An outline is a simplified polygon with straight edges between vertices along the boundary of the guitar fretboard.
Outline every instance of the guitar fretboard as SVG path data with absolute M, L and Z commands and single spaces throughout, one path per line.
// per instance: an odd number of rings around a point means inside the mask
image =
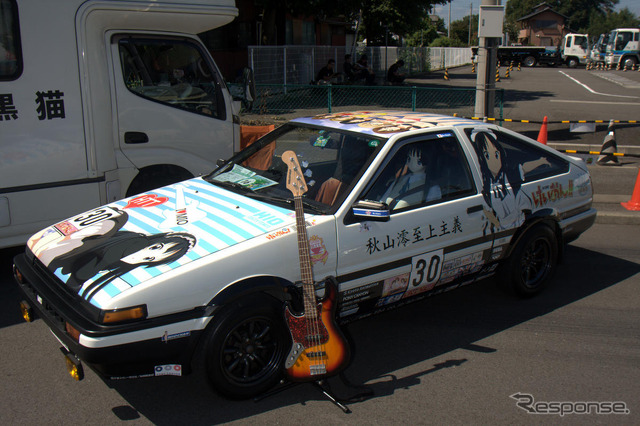
M 312 267 L 310 255 L 310 249 L 308 240 L 301 196 L 294 196 L 294 202 L 296 218 L 298 245 L 299 258 L 303 288 L 303 297 L 305 313 L 310 319 L 317 320 L 317 313 L 315 291 L 313 280 Z

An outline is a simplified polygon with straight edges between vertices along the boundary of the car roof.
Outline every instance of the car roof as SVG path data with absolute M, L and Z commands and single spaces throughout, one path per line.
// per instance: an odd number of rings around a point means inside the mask
M 476 126 L 481 123 L 470 119 L 430 113 L 407 111 L 382 110 L 374 111 L 359 111 L 328 113 L 294 119 L 290 122 L 308 124 L 378 136 L 391 136 L 396 133 L 440 127 L 462 125 L 472 125 Z

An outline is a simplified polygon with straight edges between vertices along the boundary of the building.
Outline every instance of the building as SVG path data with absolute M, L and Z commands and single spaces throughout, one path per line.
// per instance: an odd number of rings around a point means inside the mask
M 533 13 L 520 18 L 516 21 L 519 27 L 518 38 L 518 43 L 523 45 L 544 46 L 558 46 L 561 42 L 563 36 L 569 32 L 567 22 L 568 18 L 552 9 L 547 3 L 541 3 L 533 8 Z

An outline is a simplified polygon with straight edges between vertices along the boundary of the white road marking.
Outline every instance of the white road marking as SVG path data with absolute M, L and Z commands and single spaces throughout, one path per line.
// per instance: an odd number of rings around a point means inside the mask
M 571 103 L 592 104 L 596 104 L 619 105 L 626 105 L 633 106 L 640 105 L 640 103 L 636 102 L 625 102 L 603 101 L 592 101 L 570 100 L 550 100 L 550 102 L 565 103 Z M 614 95 L 609 95 L 612 96 Z
M 633 98 L 637 99 L 639 97 L 635 96 L 619 95 L 609 94 L 597 92 L 590 88 L 590 87 L 571 76 L 562 71 L 558 71 L 562 74 L 575 82 L 593 94 L 607 96 L 615 97 L 628 98 Z

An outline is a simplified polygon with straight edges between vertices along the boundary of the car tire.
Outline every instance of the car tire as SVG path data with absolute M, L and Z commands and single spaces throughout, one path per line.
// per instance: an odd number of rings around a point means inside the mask
M 502 271 L 501 284 L 509 291 L 515 292 L 519 297 L 531 297 L 541 292 L 546 286 L 555 272 L 558 258 L 558 240 L 552 229 L 545 225 L 539 224 L 527 231 L 517 244 L 504 266 Z
M 578 60 L 574 58 L 571 58 L 567 60 L 567 66 L 570 68 L 576 68 L 578 65 Z
M 523 63 L 525 67 L 533 67 L 535 66 L 537 62 L 535 57 L 530 55 L 528 56 L 526 56 Z
M 284 320 L 284 304 L 268 296 L 251 296 L 234 303 L 215 316 L 205 335 L 203 361 L 208 380 L 216 392 L 229 399 L 247 399 L 264 393 L 271 388 L 282 378 L 285 361 L 290 344 L 290 336 Z

